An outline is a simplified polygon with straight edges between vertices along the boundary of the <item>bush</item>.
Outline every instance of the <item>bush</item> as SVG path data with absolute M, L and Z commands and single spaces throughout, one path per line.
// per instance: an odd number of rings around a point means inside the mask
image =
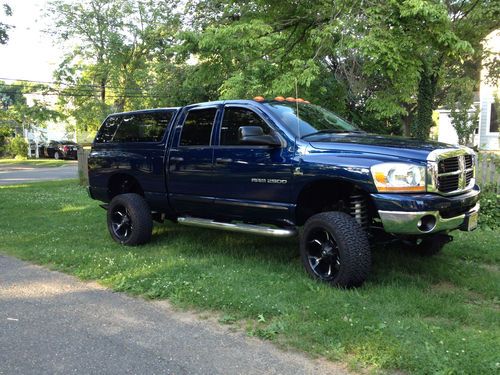
M 26 158 L 28 154 L 28 148 L 29 146 L 25 139 L 19 136 L 17 136 L 13 138 L 12 137 L 9 143 L 8 149 L 11 156 L 18 158 Z
M 482 227 L 488 227 L 494 230 L 500 228 L 500 195 L 496 193 L 494 187 L 487 186 L 481 191 L 480 204 L 479 225 Z

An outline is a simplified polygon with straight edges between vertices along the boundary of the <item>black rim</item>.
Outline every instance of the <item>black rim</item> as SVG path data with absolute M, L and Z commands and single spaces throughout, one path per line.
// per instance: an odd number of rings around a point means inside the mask
M 116 206 L 113 210 L 111 214 L 111 224 L 114 235 L 121 241 L 123 241 L 129 238 L 132 232 L 132 222 L 128 211 L 125 207 L 121 206 Z
M 339 272 L 341 263 L 340 262 L 340 256 L 338 246 L 333 237 L 326 229 L 318 228 L 318 229 L 311 231 L 306 240 L 306 253 L 310 268 L 317 277 L 323 280 L 333 280 Z

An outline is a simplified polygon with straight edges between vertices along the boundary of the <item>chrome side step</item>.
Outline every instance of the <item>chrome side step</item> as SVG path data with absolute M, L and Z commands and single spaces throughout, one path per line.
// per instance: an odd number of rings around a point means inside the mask
M 208 228 L 220 229 L 229 231 L 238 232 L 249 233 L 273 237 L 280 237 L 282 238 L 295 236 L 297 232 L 295 228 L 284 229 L 250 224 L 238 223 L 237 224 L 231 223 L 217 222 L 210 219 L 206 219 L 190 217 L 179 217 L 177 220 L 179 224 Z

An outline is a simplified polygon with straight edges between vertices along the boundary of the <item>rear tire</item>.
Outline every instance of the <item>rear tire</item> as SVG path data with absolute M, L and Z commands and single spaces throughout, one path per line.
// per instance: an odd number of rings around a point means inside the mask
M 59 160 L 61 158 L 59 152 L 57 151 L 55 152 L 54 153 L 54 159 Z
M 141 195 L 131 193 L 117 195 L 113 198 L 109 205 L 107 213 L 107 219 L 108 229 L 112 238 L 117 242 L 129 246 L 135 246 L 149 242 L 151 238 L 153 225 L 151 211 L 147 203 Z
M 329 283 L 338 287 L 348 288 L 361 286 L 368 276 L 371 268 L 371 255 L 369 243 L 366 233 L 353 217 L 343 212 L 324 212 L 313 216 L 306 221 L 300 241 L 301 258 L 306 271 L 314 279 Z

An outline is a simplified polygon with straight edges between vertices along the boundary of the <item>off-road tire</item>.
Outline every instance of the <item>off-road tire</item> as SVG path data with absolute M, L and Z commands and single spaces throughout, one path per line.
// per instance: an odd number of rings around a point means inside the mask
M 143 244 L 149 242 L 151 238 L 153 225 L 152 217 L 150 208 L 142 196 L 132 193 L 116 195 L 110 203 L 107 212 L 107 225 L 112 238 L 117 242 L 127 246 L 134 246 Z M 128 217 L 128 222 L 130 233 L 120 236 L 116 229 L 117 225 L 117 219 L 121 216 L 117 214 L 120 211 Z
M 314 215 L 307 220 L 302 231 L 300 241 L 300 247 L 301 259 L 307 273 L 314 279 L 329 283 L 335 286 L 343 288 L 360 287 L 367 278 L 370 272 L 371 266 L 371 253 L 367 234 L 354 218 L 347 214 L 342 212 L 332 211 L 334 212 L 325 212 Z M 335 266 L 337 269 L 333 274 L 328 277 L 321 277 L 311 263 L 311 249 L 311 238 L 322 231 L 327 231 L 331 236 L 336 246 L 335 252 L 336 254 Z M 319 260 L 316 265 L 320 264 Z

